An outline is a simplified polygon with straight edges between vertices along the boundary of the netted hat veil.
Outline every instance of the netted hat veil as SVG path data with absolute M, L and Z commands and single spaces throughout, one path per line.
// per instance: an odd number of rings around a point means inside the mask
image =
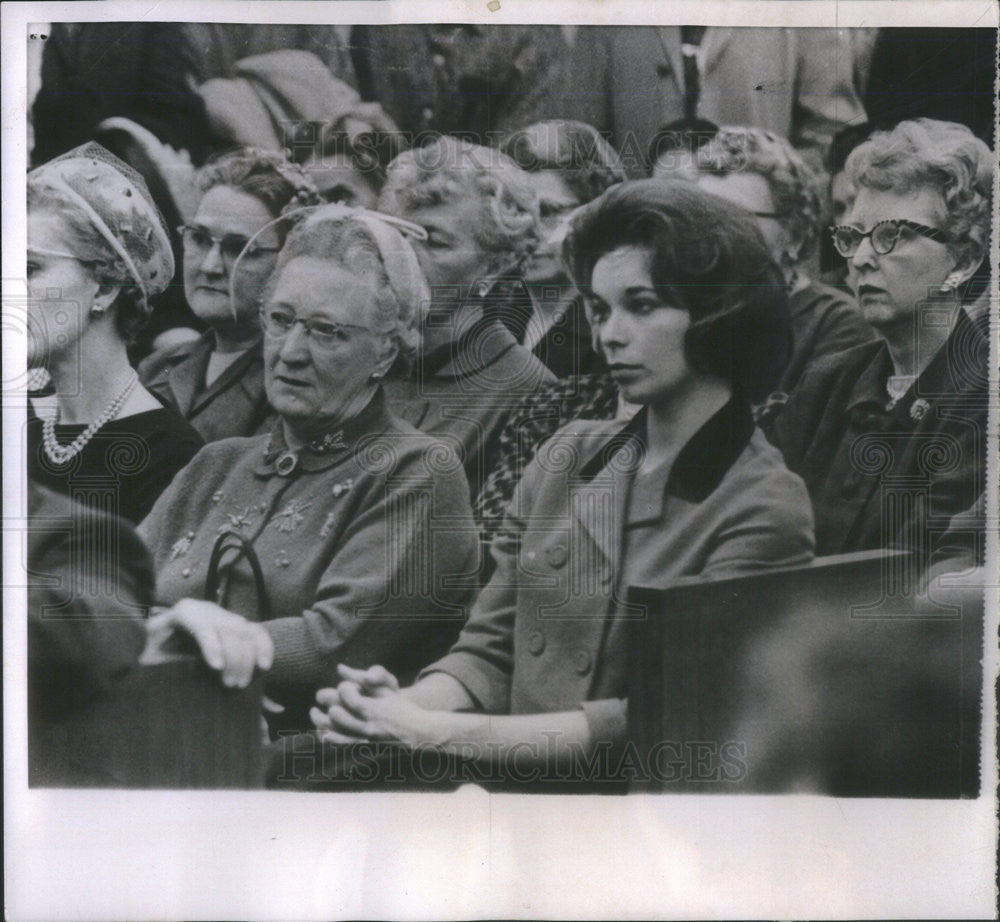
M 140 295 L 137 307 L 147 315 L 151 312 L 150 298 L 162 292 L 172 280 L 175 268 L 170 238 L 164 221 L 141 175 L 98 143 L 89 142 L 42 165 L 28 174 L 28 185 L 48 187 L 85 215 L 124 266 Z

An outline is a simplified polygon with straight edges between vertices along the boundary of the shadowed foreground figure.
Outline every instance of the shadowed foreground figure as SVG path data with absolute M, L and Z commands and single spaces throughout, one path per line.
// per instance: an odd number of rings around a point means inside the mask
M 154 578 L 149 553 L 129 523 L 29 483 L 28 576 L 28 777 L 30 786 L 87 787 L 257 787 L 261 781 L 259 689 L 248 688 L 256 668 L 267 669 L 273 653 L 269 637 L 260 627 L 234 617 L 211 625 L 212 638 L 205 633 L 207 625 L 192 623 L 169 612 L 146 618 L 152 602 Z M 170 662 L 166 650 L 183 639 L 179 635 L 192 635 L 205 645 L 204 663 L 192 656 Z M 225 658 L 213 646 L 225 642 Z

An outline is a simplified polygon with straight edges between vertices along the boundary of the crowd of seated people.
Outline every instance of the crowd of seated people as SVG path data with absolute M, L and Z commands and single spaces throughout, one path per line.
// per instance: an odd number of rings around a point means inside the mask
M 204 119 L 198 140 L 148 117 L 150 89 L 141 82 L 75 121 L 62 144 L 51 113 L 68 98 L 50 54 L 38 103 L 35 167 L 28 173 L 28 362 L 41 383 L 30 392 L 25 444 L 33 515 L 118 523 L 124 617 L 89 634 L 45 621 L 40 581 L 29 600 L 32 721 L 66 721 L 121 675 L 140 668 L 143 648 L 175 631 L 227 688 L 261 679 L 271 782 L 286 784 L 289 755 L 381 743 L 410 756 L 431 749 L 447 760 L 577 777 L 579 757 L 627 743 L 629 590 L 802 567 L 815 558 L 861 551 L 905 553 L 927 582 L 950 570 L 982 568 L 986 486 L 994 158 L 989 143 L 963 124 L 924 117 L 868 125 L 848 44 L 832 30 L 774 30 L 429 26 L 279 29 L 253 36 L 188 25 L 175 66 L 189 69 L 185 105 Z M 87 60 L 106 33 L 90 26 L 58 31 L 58 47 Z M 776 92 L 746 96 L 734 91 L 750 60 L 766 61 Z M 71 565 L 36 541 L 42 574 Z M 44 771 L 45 745 L 32 748 L 35 780 L 66 776 Z M 385 61 L 410 50 L 397 79 Z M 126 133 L 116 153 L 97 142 Z M 611 767 L 588 780 L 618 781 Z

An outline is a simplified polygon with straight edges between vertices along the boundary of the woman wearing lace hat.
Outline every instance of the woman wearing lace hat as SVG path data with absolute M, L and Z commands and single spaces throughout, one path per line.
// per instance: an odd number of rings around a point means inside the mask
M 274 663 L 267 680 L 267 694 L 287 709 L 281 728 L 306 729 L 308 705 L 317 689 L 333 680 L 339 662 L 360 667 L 387 660 L 409 677 L 446 649 L 463 622 L 470 591 L 456 577 L 475 571 L 477 543 L 461 461 L 445 446 L 389 413 L 380 382 L 392 364 L 412 358 L 417 346 L 417 309 L 427 298 L 427 286 L 412 248 L 400 232 L 420 233 L 420 227 L 338 204 L 317 208 L 289 234 L 266 292 L 261 316 L 266 392 L 278 418 L 270 434 L 217 441 L 205 447 L 161 498 L 139 530 L 153 551 L 158 603 L 172 607 L 172 618 L 181 625 L 222 626 L 238 615 L 263 624 L 274 644 Z
M 175 268 L 168 233 L 141 177 L 99 145 L 90 142 L 30 172 L 27 181 L 28 356 L 29 366 L 45 368 L 51 377 L 55 394 L 32 401 L 27 431 L 29 477 L 40 484 L 138 523 L 182 466 L 195 455 L 203 441 L 175 410 L 163 406 L 139 381 L 127 358 L 127 344 L 151 314 L 151 300 L 170 283 Z

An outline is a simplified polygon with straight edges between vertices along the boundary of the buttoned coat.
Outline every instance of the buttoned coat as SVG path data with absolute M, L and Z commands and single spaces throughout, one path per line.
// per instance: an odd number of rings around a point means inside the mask
M 517 714 L 571 710 L 583 706 L 594 741 L 622 742 L 625 733 L 626 631 L 629 620 L 645 615 L 626 604 L 626 573 L 642 573 L 646 584 L 665 587 L 680 576 L 723 577 L 807 561 L 813 553 L 812 521 L 805 488 L 753 424 L 748 406 L 734 401 L 713 417 L 685 447 L 672 466 L 660 506 L 641 516 L 652 538 L 628 549 L 635 559 L 623 560 L 624 535 L 635 457 L 634 442 L 614 449 L 611 437 L 622 429 L 621 422 L 577 421 L 565 427 L 540 449 L 515 492 L 503 527 L 491 546 L 497 569 L 474 606 L 468 623 L 449 653 L 424 672 L 445 671 L 461 682 L 484 712 Z M 640 415 L 626 427 L 642 426 Z
M 818 554 L 833 554 L 889 547 L 926 554 L 948 526 L 950 519 L 972 505 L 985 487 L 989 394 L 988 390 L 986 317 L 974 322 L 963 310 L 959 312 L 948 339 L 899 401 L 889 409 L 886 381 L 894 371 L 886 343 L 880 339 L 828 357 L 819 363 L 805 376 L 775 421 L 772 438 L 781 449 L 787 463 L 806 483 L 814 508 Z M 927 310 L 923 323 L 940 323 L 946 312 Z
M 699 116 L 720 125 L 748 125 L 768 129 L 790 139 L 796 147 L 813 150 L 812 160 L 818 164 L 834 134 L 844 126 L 864 120 L 864 110 L 853 85 L 853 61 L 849 42 L 834 29 L 738 28 L 710 26 L 701 44 Z M 576 35 L 573 70 L 574 105 L 579 117 L 611 135 L 631 174 L 642 175 L 650 142 L 660 128 L 684 117 L 684 72 L 680 26 L 633 26 L 629 27 L 582 27 Z
M 479 550 L 466 487 L 457 458 L 441 444 L 387 413 L 381 396 L 330 438 L 329 450 L 302 449 L 291 472 L 278 462 L 287 453 L 280 422 L 270 435 L 224 440 L 207 445 L 177 477 L 139 528 L 154 556 L 158 604 L 170 605 L 185 597 L 203 598 L 210 556 L 219 534 L 232 531 L 250 543 L 260 563 L 270 616 L 264 623 L 275 645 L 275 658 L 267 680 L 268 694 L 287 703 L 307 704 L 318 687 L 337 682 L 337 662 L 360 667 L 381 663 L 409 678 L 450 645 L 464 620 L 474 589 Z M 220 569 L 223 606 L 254 621 L 264 618 L 263 604 L 246 557 L 223 556 Z
M 262 340 L 258 341 L 230 365 L 207 388 L 203 386 L 215 335 L 208 331 L 197 339 L 150 355 L 137 367 L 140 379 L 146 388 L 177 408 L 207 443 L 236 436 L 249 436 L 268 431 L 274 419 L 265 391 Z

